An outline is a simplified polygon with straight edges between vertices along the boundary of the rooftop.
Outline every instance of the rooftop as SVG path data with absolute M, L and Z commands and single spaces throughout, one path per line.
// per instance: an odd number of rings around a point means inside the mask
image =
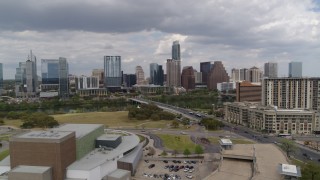
M 76 135 L 77 140 L 78 139 L 97 129 L 105 125 L 101 124 L 65 124 L 57 128 L 52 129 L 55 131 L 74 131 Z
M 126 176 L 129 174 L 131 175 L 131 172 L 126 170 L 120 169 L 118 169 L 114 171 L 109 174 L 108 173 L 108 177 L 112 177 L 119 178 Z
M 223 145 L 232 145 L 232 141 L 229 139 L 220 139 L 220 144 Z
M 284 164 L 280 164 L 279 166 L 279 170 L 280 174 L 286 175 L 289 176 L 297 177 L 301 177 L 301 171 L 299 167 L 298 169 L 298 167 L 294 165 Z
M 117 140 L 120 136 L 121 137 L 120 135 L 112 134 L 104 134 L 102 135 L 95 140 L 100 140 L 113 141 Z
M 20 165 L 22 166 L 17 166 L 17 167 L 11 170 L 11 172 L 29 173 L 43 173 L 51 169 L 51 167 L 43 166 L 28 166 Z
M 107 161 L 114 161 L 120 157 L 126 152 L 134 148 L 138 145 L 140 140 L 139 137 L 133 134 L 131 134 L 127 136 L 123 136 L 122 141 L 122 143 L 114 149 L 112 150 L 102 150 L 98 148 L 92 151 L 81 159 L 71 164 L 71 165 L 67 167 L 67 170 L 90 170 L 95 168 L 103 164 Z
M 16 136 L 10 137 L 10 141 L 21 142 L 61 142 L 69 138 L 74 137 L 74 132 L 70 131 L 62 132 L 56 131 L 50 130 L 52 131 L 30 131 Z

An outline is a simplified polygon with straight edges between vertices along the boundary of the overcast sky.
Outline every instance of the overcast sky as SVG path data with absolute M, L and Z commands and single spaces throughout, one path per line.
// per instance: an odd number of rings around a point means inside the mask
M 103 55 L 120 55 L 122 59 L 122 68 L 125 73 L 134 73 L 136 65 L 142 66 L 147 77 L 149 74 L 149 64 L 154 62 L 165 66 L 166 59 L 171 58 L 171 45 L 174 40 L 180 40 L 182 52 L 182 66 L 192 66 L 199 71 L 199 62 L 221 60 L 230 74 L 231 68 L 248 68 L 255 66 L 262 68 L 265 62 L 278 62 L 280 76 L 288 76 L 288 61 L 303 61 L 303 76 L 320 76 L 320 0 L 203 0 L 199 1 L 191 0 L 42 0 L 6 0 L 0 2 L 0 61 L 4 65 L 4 79 L 14 79 L 15 70 L 19 62 L 25 61 L 31 48 L 38 59 L 38 69 L 40 69 L 40 59 L 49 59 L 61 57 L 66 57 L 69 63 L 70 73 L 78 75 L 90 75 L 93 68 L 103 68 Z

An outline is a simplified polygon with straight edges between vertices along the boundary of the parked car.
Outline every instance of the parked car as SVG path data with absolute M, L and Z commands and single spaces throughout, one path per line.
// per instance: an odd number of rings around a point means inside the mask
M 151 164 L 147 167 L 150 169 L 156 166 L 154 165 L 156 164 Z

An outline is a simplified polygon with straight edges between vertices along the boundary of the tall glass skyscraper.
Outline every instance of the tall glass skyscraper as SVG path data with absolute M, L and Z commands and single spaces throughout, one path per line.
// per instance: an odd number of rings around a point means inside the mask
M 151 63 L 150 66 L 150 83 L 155 85 L 159 85 L 163 86 L 164 78 L 164 73 L 161 65 L 159 65 L 156 63 Z
M 273 78 L 278 77 L 278 68 L 277 63 L 271 62 L 267 62 L 269 63 L 265 63 L 264 66 L 264 77 L 266 77 Z
M 181 60 L 180 50 L 180 46 L 179 41 L 174 41 L 172 47 L 172 59 L 175 60 Z
M 289 77 L 302 77 L 302 62 L 290 62 L 289 65 Z
M 4 64 L 0 63 L 0 95 L 2 95 L 3 87 L 3 65 Z
M 211 63 L 212 62 L 200 62 L 200 71 L 202 74 L 202 82 L 205 84 L 207 84 L 208 80 L 208 76 L 211 69 L 212 68 Z
M 69 93 L 69 82 L 68 77 L 69 71 L 68 64 L 66 58 L 61 57 L 58 59 L 42 59 L 41 62 L 41 69 L 42 81 L 40 97 L 43 96 L 41 97 L 58 96 L 58 95 L 63 98 L 64 98 L 68 97 Z
M 106 88 L 119 87 L 121 87 L 122 76 L 121 69 L 121 56 L 104 56 L 104 66 L 105 82 L 104 84 Z

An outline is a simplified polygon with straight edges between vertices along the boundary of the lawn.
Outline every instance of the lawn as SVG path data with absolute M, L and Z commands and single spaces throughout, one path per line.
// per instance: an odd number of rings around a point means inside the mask
M 172 121 L 168 121 L 162 120 L 158 121 L 142 120 L 129 120 L 128 117 L 128 112 L 126 111 L 120 111 L 116 112 L 99 112 L 79 113 L 61 114 L 57 115 L 53 115 L 53 116 L 60 124 L 67 123 L 79 123 L 90 124 L 103 124 L 107 126 L 105 127 L 122 128 L 164 128 L 168 125 L 166 124 L 171 124 Z M 5 120 L 5 125 L 13 126 L 18 127 L 22 124 L 21 120 Z
M 0 161 L 1 161 L 9 155 L 9 149 L 5 150 L 0 153 Z
M 231 140 L 233 144 L 254 144 L 255 142 L 248 140 L 244 139 L 240 139 L 233 138 L 229 139 Z M 209 138 L 208 138 L 212 144 L 219 144 L 219 142 L 220 138 L 216 137 L 211 137 Z
M 194 150 L 196 145 L 191 141 L 189 136 L 187 135 L 176 135 L 160 134 L 156 134 L 157 136 L 161 138 L 162 141 L 164 146 L 169 149 L 174 150 L 176 150 L 180 152 L 181 154 L 187 147 L 192 153 Z

